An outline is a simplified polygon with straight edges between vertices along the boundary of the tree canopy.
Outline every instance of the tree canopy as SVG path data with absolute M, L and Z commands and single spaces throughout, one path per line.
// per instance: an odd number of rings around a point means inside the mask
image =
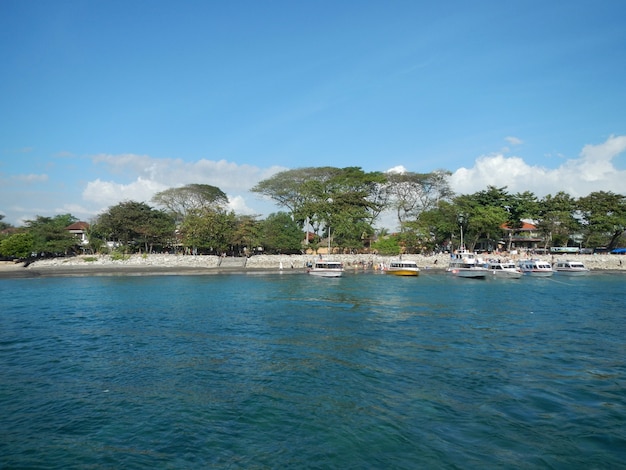
M 224 192 L 217 187 L 205 184 L 190 184 L 185 186 L 176 188 L 172 188 L 159 192 L 152 198 L 152 202 L 162 207 L 174 217 L 176 221 L 181 222 L 190 211 L 194 211 L 206 209 L 218 209 L 223 208 L 229 203 L 228 198 Z

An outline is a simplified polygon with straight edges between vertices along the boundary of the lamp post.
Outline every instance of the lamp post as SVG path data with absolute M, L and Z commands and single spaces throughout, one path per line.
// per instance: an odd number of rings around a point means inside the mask
M 464 250 L 463 231 L 463 224 L 466 218 L 464 214 L 462 213 L 458 215 L 458 220 L 460 227 L 460 245 L 459 250 L 462 251 Z
M 330 223 L 328 223 L 328 254 L 330 257 L 331 253 L 331 232 Z M 327 202 L 329 205 L 333 203 L 333 199 L 328 197 Z M 329 210 L 329 215 L 328 219 L 330 219 L 330 212 Z

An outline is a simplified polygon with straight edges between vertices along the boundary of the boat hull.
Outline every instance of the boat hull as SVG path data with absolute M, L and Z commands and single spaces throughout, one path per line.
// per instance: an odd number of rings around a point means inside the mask
M 491 273 L 491 277 L 498 279 L 518 279 L 522 277 L 523 273 L 519 271 L 511 271 L 501 270 L 495 271 L 491 270 L 490 273 Z
M 389 270 L 385 271 L 386 274 L 398 276 L 418 276 L 419 274 L 419 270 L 409 269 L 394 269 L 390 268 Z
M 555 271 L 525 271 L 524 274 L 531 277 L 549 277 L 553 275 Z
M 343 270 L 321 269 L 310 269 L 308 272 L 309 275 L 320 277 L 335 278 L 343 276 Z
M 588 274 L 590 270 L 586 269 L 574 270 L 560 269 L 556 269 L 557 274 L 567 276 L 583 276 Z
M 466 278 L 476 278 L 483 279 L 487 277 L 488 273 L 488 269 L 478 268 L 452 268 L 447 271 L 451 274 L 457 277 Z

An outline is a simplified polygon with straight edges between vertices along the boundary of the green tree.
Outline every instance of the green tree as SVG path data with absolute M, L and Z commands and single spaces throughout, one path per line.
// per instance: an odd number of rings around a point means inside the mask
M 255 252 L 256 248 L 261 245 L 261 228 L 262 222 L 257 221 L 256 216 L 248 215 L 241 215 L 236 216 L 235 225 L 232 242 L 235 245 L 242 251 L 249 255 Z
M 5 222 L 3 222 L 3 220 L 5 217 L 5 215 L 4 214 L 0 214 L 0 230 L 4 230 L 11 227 L 11 225 Z
M 180 227 L 180 232 L 184 246 L 188 248 L 211 252 L 222 253 L 230 252 L 236 244 L 234 235 L 236 227 L 236 218 L 234 212 L 228 212 L 224 210 L 198 209 L 189 212 Z
M 190 184 L 185 186 L 177 188 L 172 188 L 159 192 L 152 198 L 152 202 L 161 207 L 165 208 L 174 218 L 179 224 L 183 220 L 190 211 L 195 211 L 203 209 L 221 209 L 225 208 L 229 201 L 227 195 L 219 188 L 211 185 L 203 184 Z
M 154 244 L 165 246 L 172 241 L 174 233 L 174 220 L 162 211 L 154 209 L 142 202 L 130 201 L 125 201 L 109 208 L 108 210 L 99 216 L 91 227 L 92 234 L 98 239 L 115 242 L 122 246 L 126 250 L 132 250 L 134 246 L 141 246 L 149 252 Z
M 64 214 L 53 217 L 38 216 L 33 220 L 27 220 L 25 223 L 26 230 L 32 235 L 33 241 L 33 251 L 38 253 L 61 254 L 65 254 L 77 250 L 77 239 L 65 228 L 78 220 L 70 214 Z
M 34 250 L 34 239 L 31 233 L 25 232 L 20 232 L 9 236 L 0 242 L 0 254 L 6 257 L 11 257 L 21 259 L 29 257 Z
M 332 167 L 321 167 L 317 168 L 303 168 L 279 173 L 255 186 L 252 191 L 274 200 L 281 207 L 287 208 L 295 221 L 302 226 L 310 224 L 316 233 L 327 232 L 330 227 L 334 238 L 348 244 L 352 244 L 356 238 L 360 238 L 363 232 L 373 233 L 372 225 L 384 207 L 380 202 L 380 186 L 386 182 L 385 176 L 379 172 L 366 173 L 359 167 L 336 168 Z
M 302 251 L 302 243 L 303 235 L 299 224 L 294 221 L 290 215 L 284 212 L 277 212 L 269 215 L 261 224 L 261 241 L 267 253 L 298 253 Z
M 381 237 L 375 242 L 371 244 L 371 249 L 377 253 L 384 256 L 395 256 L 401 254 L 402 248 L 399 241 L 399 237 L 396 235 L 386 235 L 388 236 Z
M 539 203 L 538 217 L 537 227 L 544 236 L 546 240 L 554 246 L 567 246 L 572 233 L 582 230 L 579 220 L 574 217 L 577 207 L 577 201 L 568 194 L 562 191 L 553 196 L 549 195 L 545 196 Z
M 453 202 L 447 201 L 441 201 L 436 208 L 423 212 L 418 220 L 409 222 L 407 224 L 408 231 L 418 234 L 421 245 L 431 250 L 445 250 L 452 249 L 450 245 L 453 238 L 459 235 L 459 216 L 460 210 Z
M 464 237 L 464 244 L 470 250 L 474 250 L 475 246 L 479 239 L 484 238 L 492 247 L 495 243 L 495 239 L 500 237 L 502 230 L 501 225 L 508 221 L 508 214 L 506 210 L 503 206 L 507 203 L 508 198 L 503 188 L 497 188 L 490 186 L 487 191 L 480 191 L 470 195 L 463 195 L 459 196 L 454 199 L 454 204 L 457 208 L 456 217 L 460 229 L 462 226 Z
M 449 172 L 440 170 L 430 173 L 419 173 L 407 172 L 386 174 L 387 182 L 384 186 L 387 194 L 387 206 L 395 210 L 401 232 L 406 230 L 406 222 L 410 220 L 416 221 L 423 212 L 436 208 L 439 202 L 451 198 L 453 194 L 448 182 Z
M 617 248 L 620 238 L 626 229 L 626 197 L 612 192 L 598 191 L 581 198 L 578 201 L 578 207 L 581 213 L 588 240 L 598 240 L 602 239 L 606 240 L 608 249 L 612 249 Z

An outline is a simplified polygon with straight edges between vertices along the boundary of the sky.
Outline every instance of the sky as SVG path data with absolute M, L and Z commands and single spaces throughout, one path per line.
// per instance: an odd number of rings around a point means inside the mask
M 496 186 L 513 193 L 531 191 L 539 197 L 564 191 L 577 198 L 599 190 L 626 194 L 626 1 L 620 0 L 419 1 L 347 1 L 77 0 L 0 0 L 0 215 L 16 227 L 38 216 L 72 215 L 86 222 L 119 201 L 149 201 L 156 192 L 193 183 L 215 185 L 227 194 L 234 212 L 264 216 L 283 209 L 249 191 L 257 183 L 283 170 L 312 166 L 360 167 L 365 171 L 402 170 L 423 173 L 441 169 L 451 171 L 451 189 L 463 195 Z

